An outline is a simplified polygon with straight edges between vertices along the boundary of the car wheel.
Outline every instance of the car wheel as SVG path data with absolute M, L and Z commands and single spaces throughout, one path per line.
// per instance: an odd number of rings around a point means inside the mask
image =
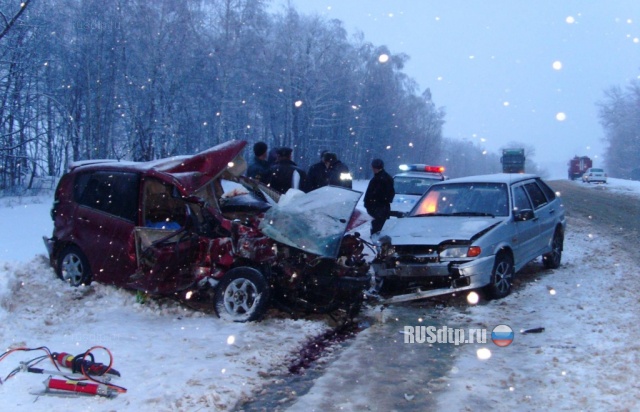
M 91 270 L 87 259 L 83 252 L 76 246 L 67 246 L 58 257 L 56 271 L 59 278 L 69 283 L 71 286 L 76 287 L 80 286 L 84 284 L 87 285 L 91 283 Z
M 269 287 L 263 275 L 255 269 L 251 268 L 239 268 L 231 271 L 224 276 L 221 282 L 217 287 L 214 299 L 216 311 L 221 318 L 237 322 L 245 322 L 258 320 L 265 314 L 269 300 Z
M 551 246 L 551 252 L 543 255 L 543 263 L 546 269 L 555 269 L 559 267 L 561 262 L 563 246 L 563 238 L 562 233 L 558 230 L 555 231 Z
M 355 317 L 359 316 L 361 312 L 364 305 L 364 300 L 363 296 L 359 296 L 358 298 L 354 299 L 354 301 L 349 304 L 347 308 L 347 312 L 348 318 L 349 320 L 353 320 Z
M 490 298 L 497 299 L 505 297 L 510 293 L 514 272 L 514 266 L 512 257 L 507 253 L 501 253 L 497 255 L 492 272 L 491 281 L 487 288 L 487 291 Z

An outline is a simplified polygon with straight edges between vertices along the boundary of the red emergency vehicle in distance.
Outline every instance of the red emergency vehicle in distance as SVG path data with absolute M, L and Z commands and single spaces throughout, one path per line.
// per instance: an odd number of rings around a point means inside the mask
M 568 163 L 568 179 L 570 180 L 581 179 L 586 170 L 592 167 L 592 160 L 587 156 L 579 156 L 575 155 Z

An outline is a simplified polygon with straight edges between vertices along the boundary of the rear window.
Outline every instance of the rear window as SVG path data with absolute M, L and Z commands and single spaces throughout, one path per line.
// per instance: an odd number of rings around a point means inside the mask
M 536 179 L 537 184 L 540 186 L 547 198 L 549 202 L 550 202 L 556 198 L 555 192 L 549 187 L 546 183 L 539 179 Z
M 530 198 L 533 203 L 534 209 L 538 209 L 547 203 L 547 200 L 544 193 L 538 185 L 534 182 L 523 185 Z
M 591 171 L 591 172 L 598 173 L 602 173 L 603 171 L 603 169 L 596 168 L 592 168 Z

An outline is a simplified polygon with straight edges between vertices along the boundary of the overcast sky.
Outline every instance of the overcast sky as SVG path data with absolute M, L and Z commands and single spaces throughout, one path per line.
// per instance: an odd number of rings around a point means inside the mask
M 348 32 L 363 31 L 365 39 L 378 46 L 387 45 L 393 53 L 405 53 L 411 57 L 403 72 L 418 81 L 421 91 L 430 87 L 435 104 L 446 108 L 445 137 L 472 140 L 494 152 L 512 141 L 520 141 L 536 147 L 535 162 L 553 169 L 564 168 L 572 155 L 588 155 L 596 159 L 594 165 L 600 165 L 604 148 L 603 131 L 599 123 L 597 102 L 604 100 L 604 91 L 612 86 L 626 87 L 632 79 L 640 79 L 640 0 L 596 0 L 586 1 L 546 0 L 527 1 L 509 0 L 290 0 L 296 9 L 303 14 L 316 13 L 324 17 L 342 20 Z M 275 0 L 283 5 L 288 0 Z

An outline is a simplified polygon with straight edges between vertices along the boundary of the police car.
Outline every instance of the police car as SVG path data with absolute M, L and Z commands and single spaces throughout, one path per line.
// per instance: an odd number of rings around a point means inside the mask
M 408 212 L 412 209 L 416 202 L 427 190 L 433 183 L 445 180 L 444 172 L 445 168 L 442 166 L 433 166 L 422 164 L 414 164 L 406 165 L 407 164 L 398 166 L 402 172 L 394 175 L 394 184 L 395 196 L 391 206 L 391 216 L 400 216 Z

